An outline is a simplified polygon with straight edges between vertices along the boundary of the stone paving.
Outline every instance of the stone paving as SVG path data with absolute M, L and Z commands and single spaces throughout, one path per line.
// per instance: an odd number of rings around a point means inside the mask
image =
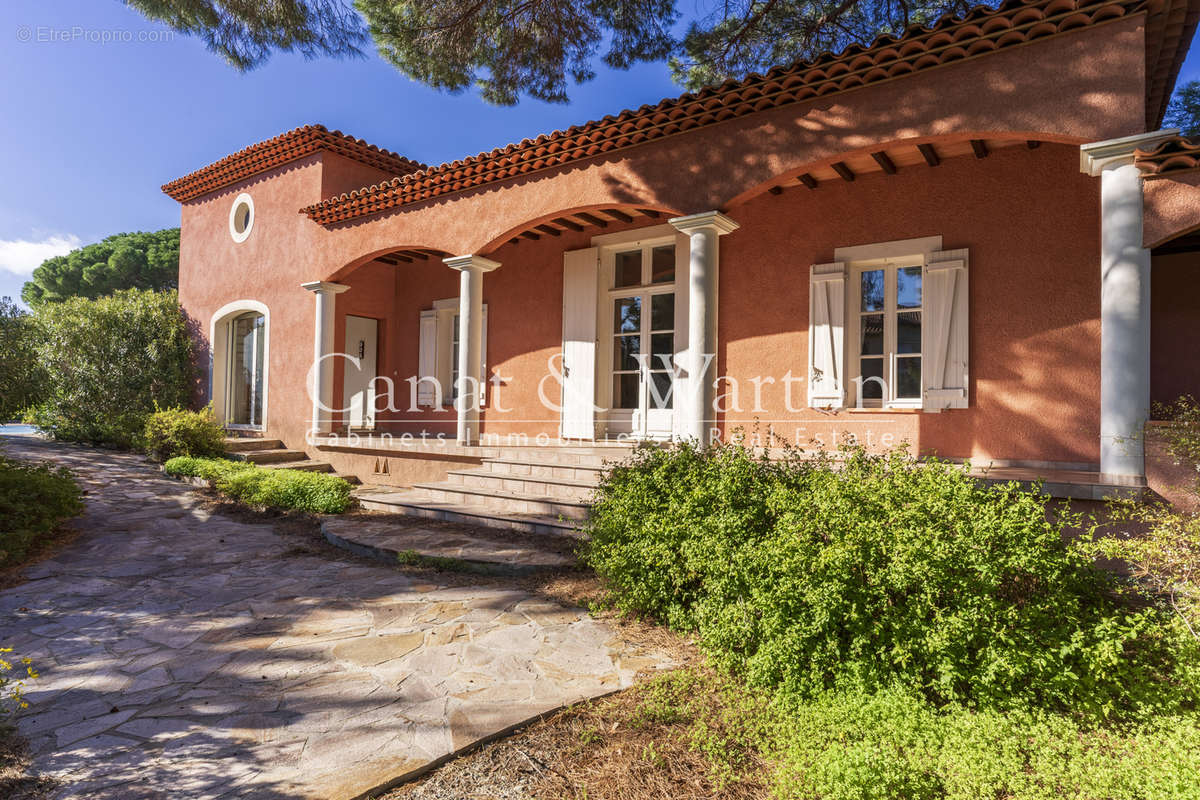
M 299 552 L 271 527 L 209 514 L 192 488 L 165 478 L 138 456 L 6 437 L 2 445 L 11 456 L 50 459 L 73 468 L 90 494 L 79 539 L 54 558 L 27 570 L 28 582 L 0 593 L 0 641 L 33 660 L 42 677 L 29 686 L 30 707 L 16 725 L 30 743 L 36 771 L 61 780 L 55 798 L 264 798 L 268 800 L 353 798 L 546 711 L 630 685 L 639 669 L 668 666 L 663 654 L 641 651 L 600 621 L 495 580 L 476 586 L 439 585 L 427 577 L 353 559 Z

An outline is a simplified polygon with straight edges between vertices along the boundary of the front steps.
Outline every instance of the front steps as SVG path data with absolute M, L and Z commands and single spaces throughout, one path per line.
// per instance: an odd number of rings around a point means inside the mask
M 553 447 L 499 447 L 496 456 L 483 459 L 483 466 L 473 469 L 450 470 L 445 481 L 413 485 L 412 489 L 398 490 L 376 487 L 356 492 L 361 506 L 367 509 L 531 533 L 578 537 L 578 529 L 587 516 L 588 502 L 607 464 L 624 460 L 633 448 L 629 446 L 600 445 Z
M 277 469 L 286 469 L 336 474 L 332 465 L 325 462 L 310 460 L 304 451 L 288 450 L 282 440 L 237 436 L 224 438 L 224 443 L 228 459 L 250 462 L 264 468 Z M 352 475 L 337 475 L 352 484 L 362 483 L 357 477 Z

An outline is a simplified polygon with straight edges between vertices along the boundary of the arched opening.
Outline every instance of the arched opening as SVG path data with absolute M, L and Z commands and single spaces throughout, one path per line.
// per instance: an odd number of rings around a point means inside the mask
M 1200 399 L 1200 354 L 1194 344 L 1200 337 L 1200 256 L 1200 228 L 1161 243 L 1151 251 L 1151 399 L 1155 405 L 1172 403 L 1182 396 L 1189 395 Z
M 265 305 L 256 301 L 244 300 L 226 305 L 214 315 L 210 335 L 212 358 L 210 369 L 210 395 L 215 415 L 224 426 L 232 429 L 265 430 L 267 417 L 269 352 L 269 311 Z

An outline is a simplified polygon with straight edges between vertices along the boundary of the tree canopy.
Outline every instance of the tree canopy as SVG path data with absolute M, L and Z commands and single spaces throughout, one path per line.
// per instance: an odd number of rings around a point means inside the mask
M 137 232 L 112 235 L 101 241 L 46 260 L 32 272 L 31 280 L 23 286 L 22 299 L 31 307 L 60 302 L 75 297 L 94 299 L 125 289 L 167 290 L 177 287 L 179 255 L 179 227 L 152 232 Z
M 549 102 L 567 102 L 568 80 L 579 84 L 594 77 L 594 58 L 613 68 L 627 68 L 636 63 L 668 59 L 674 79 L 691 90 L 841 48 L 853 42 L 868 43 L 882 33 L 900 34 L 909 24 L 928 23 L 948 12 L 963 12 L 975 4 L 961 0 L 696 0 L 695 12 L 681 32 L 678 0 L 279 0 L 269 3 L 248 3 L 237 0 L 125 0 L 131 7 L 180 31 L 201 37 L 209 48 L 240 69 L 250 69 L 266 61 L 273 51 L 295 51 L 307 56 L 360 56 L 371 39 L 383 57 L 411 78 L 438 89 L 457 92 L 476 86 L 487 102 L 514 105 L 523 94 Z
M 1179 128 L 1184 135 L 1191 136 L 1200 136 L 1200 80 L 1191 80 L 1178 88 L 1168 106 L 1164 121 L 1164 128 Z

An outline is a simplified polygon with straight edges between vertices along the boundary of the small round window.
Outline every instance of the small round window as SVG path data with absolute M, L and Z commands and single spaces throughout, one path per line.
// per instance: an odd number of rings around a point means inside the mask
M 243 193 L 236 198 L 230 211 L 229 224 L 230 232 L 234 241 L 239 243 L 246 240 L 250 233 L 254 222 L 254 206 L 251 197 L 247 194 Z

